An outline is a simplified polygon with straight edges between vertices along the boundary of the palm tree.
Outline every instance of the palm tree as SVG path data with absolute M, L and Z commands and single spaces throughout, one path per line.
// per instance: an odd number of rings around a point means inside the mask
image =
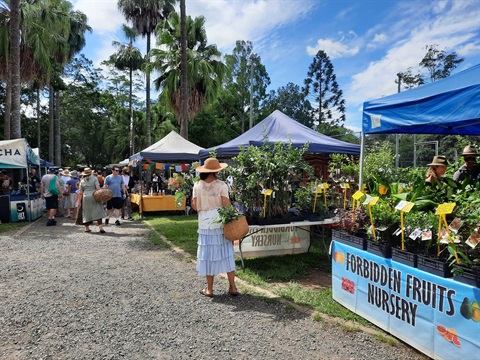
M 204 26 L 205 20 L 202 16 L 194 19 L 187 17 L 186 22 L 188 90 L 188 118 L 192 119 L 202 108 L 205 103 L 214 99 L 216 93 L 221 85 L 227 67 L 220 60 L 220 53 L 215 45 L 208 45 Z M 152 61 L 149 65 L 152 69 L 159 70 L 161 76 L 154 80 L 154 84 L 157 90 L 162 89 L 160 96 L 162 102 L 169 105 L 180 123 L 182 118 L 181 103 L 181 34 L 180 16 L 176 13 L 172 13 L 169 18 L 158 25 L 156 31 L 158 48 L 151 49 Z M 181 134 L 184 138 L 188 138 L 184 125 L 181 121 Z
M 11 90 L 11 138 L 15 139 L 17 138 L 21 138 L 21 125 L 20 102 L 21 89 L 20 68 L 20 0 L 10 0 L 10 54 L 9 63 Z M 9 137 L 6 139 L 10 139 L 10 133 Z
M 144 61 L 141 53 L 139 49 L 133 46 L 133 43 L 136 39 L 137 34 L 135 33 L 134 29 L 127 26 L 128 25 L 123 25 L 123 31 L 129 42 L 128 44 L 124 44 L 117 41 L 112 42 L 113 45 L 118 48 L 118 51 L 114 54 L 110 56 L 109 61 L 111 63 L 120 70 L 128 70 L 130 83 L 129 94 L 130 122 L 130 155 L 134 155 L 134 127 L 133 104 L 133 71 L 140 69 Z
M 162 20 L 166 19 L 170 13 L 174 11 L 174 6 L 177 0 L 118 0 L 118 6 L 127 20 L 132 22 L 136 32 L 147 39 L 146 60 L 148 63 L 151 46 L 151 34 L 153 34 L 158 23 Z M 147 146 L 151 145 L 151 118 L 150 83 L 150 74 L 147 70 L 146 75 L 146 124 L 147 128 L 146 132 L 147 136 Z

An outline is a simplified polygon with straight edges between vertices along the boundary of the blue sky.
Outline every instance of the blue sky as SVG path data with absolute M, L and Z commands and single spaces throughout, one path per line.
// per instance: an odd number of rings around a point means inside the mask
M 435 44 L 449 52 L 454 51 L 465 60 L 457 70 L 461 70 L 480 63 L 480 0 L 186 0 L 187 14 L 193 17 L 203 15 L 206 19 L 206 29 L 209 43 L 215 43 L 223 53 L 232 53 L 236 40 L 250 40 L 266 68 L 271 80 L 270 89 L 275 90 L 289 82 L 302 85 L 317 50 L 323 50 L 329 55 L 346 101 L 346 126 L 355 131 L 361 130 L 361 114 L 363 101 L 397 93 L 396 74 L 411 67 L 415 70 L 426 52 L 425 46 Z M 87 45 L 82 52 L 97 65 L 115 51 L 112 40 L 123 41 L 121 27 L 125 21 L 117 8 L 117 0 L 71 0 L 75 8 L 85 13 L 93 30 L 92 34 L 87 35 Z M 141 40 L 135 45 L 145 52 L 145 41 Z

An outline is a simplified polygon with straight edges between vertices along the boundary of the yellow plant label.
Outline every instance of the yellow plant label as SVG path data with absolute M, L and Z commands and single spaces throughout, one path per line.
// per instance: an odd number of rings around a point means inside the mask
M 356 191 L 352 196 L 354 200 L 359 201 L 361 198 L 365 196 L 365 194 L 361 191 Z
M 413 202 L 410 202 L 403 200 L 399 202 L 395 208 L 397 210 L 402 211 L 407 213 L 413 208 L 414 204 Z
M 373 197 L 368 195 L 366 195 L 366 198 L 364 202 L 363 201 L 363 205 L 367 205 L 372 206 L 376 204 L 378 202 L 379 198 L 378 196 Z
M 265 193 L 264 195 L 266 196 L 270 196 L 273 192 L 273 190 L 271 189 L 267 189 L 266 188 Z
M 456 203 L 452 202 L 454 203 L 446 203 L 440 204 L 437 208 L 435 215 L 443 215 L 452 213 L 453 210 L 456 205 Z

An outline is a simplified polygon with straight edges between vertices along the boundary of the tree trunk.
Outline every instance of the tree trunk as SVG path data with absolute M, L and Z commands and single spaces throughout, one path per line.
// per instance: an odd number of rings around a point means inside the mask
M 49 143 L 48 150 L 48 160 L 50 163 L 54 163 L 54 91 L 51 85 L 49 85 L 49 124 L 48 145 Z
M 11 138 L 11 85 L 11 81 L 7 80 L 6 87 L 5 112 L 4 133 L 4 140 L 10 140 Z M 10 75 L 8 72 L 8 79 L 9 79 L 10 79 Z
M 134 154 L 134 127 L 133 106 L 133 71 L 131 66 L 129 71 L 130 79 L 129 99 L 130 115 L 130 156 Z
M 20 23 L 19 0 L 10 0 L 10 7 L 11 8 L 10 15 L 10 51 L 11 89 L 12 94 L 11 103 L 11 138 L 16 139 L 22 137 L 21 128 L 20 97 L 21 93 L 20 66 Z
M 150 109 L 151 105 L 150 96 L 150 74 L 148 70 L 146 73 L 146 131 L 147 135 L 146 139 L 147 143 L 147 147 L 151 145 L 151 118 Z M 147 33 L 147 63 L 151 62 L 150 61 L 149 55 L 151 44 L 151 33 Z
M 41 120 L 40 111 L 40 86 L 41 85 L 37 84 L 36 93 L 36 105 L 37 125 L 37 145 L 39 158 L 42 158 L 41 153 L 41 125 L 40 118 Z
M 188 85 L 187 62 L 186 25 L 186 9 L 185 0 L 180 0 L 181 26 L 181 103 L 181 122 L 180 135 L 188 141 Z
M 58 91 L 55 91 L 55 96 L 54 101 L 55 99 L 54 112 L 55 135 L 54 137 L 55 139 L 54 149 L 55 147 L 55 162 L 58 166 L 62 166 L 61 142 L 61 134 L 60 107 L 60 90 L 56 90 Z

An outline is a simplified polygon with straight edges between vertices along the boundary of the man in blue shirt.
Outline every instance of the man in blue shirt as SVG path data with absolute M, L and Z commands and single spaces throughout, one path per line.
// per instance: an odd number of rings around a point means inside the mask
M 127 193 L 127 189 L 122 176 L 120 175 L 120 171 L 119 167 L 114 167 L 112 170 L 112 174 L 108 175 L 105 180 L 104 185 L 105 188 L 109 188 L 113 194 L 112 198 L 107 202 L 107 216 L 104 223 L 108 224 L 110 216 L 112 213 L 116 220 L 114 224 L 118 226 L 121 225 L 120 220 L 121 211 L 123 204 L 124 198 Z

